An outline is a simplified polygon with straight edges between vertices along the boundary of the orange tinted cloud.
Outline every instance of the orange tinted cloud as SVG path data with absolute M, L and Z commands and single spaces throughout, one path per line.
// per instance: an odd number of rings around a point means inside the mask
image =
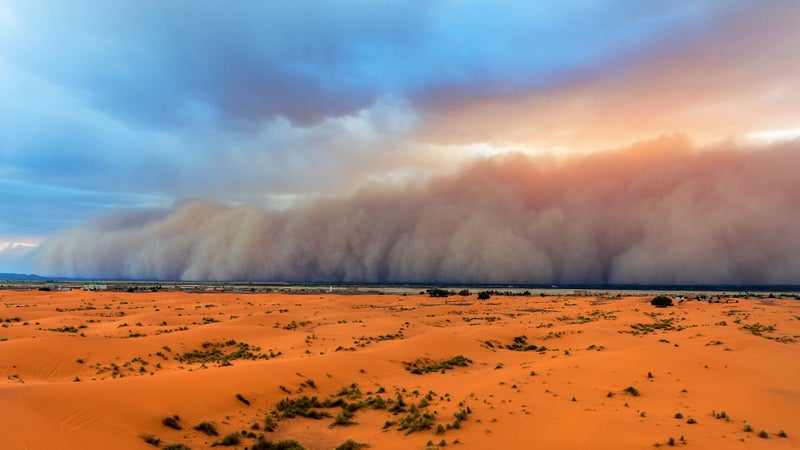
M 797 283 L 800 278 L 800 181 L 795 170 L 800 166 L 800 141 L 759 149 L 735 148 L 730 145 L 699 151 L 678 135 L 639 144 L 623 150 L 557 160 L 519 155 L 488 158 L 422 184 L 399 187 L 373 185 L 348 197 L 314 202 L 277 213 L 254 206 L 231 208 L 214 203 L 193 203 L 163 214 L 141 216 L 136 213 L 115 216 L 62 233 L 45 242 L 36 254 L 39 272 L 50 275 L 201 280 L 291 280 L 296 281 L 532 283 L 745 284 Z
M 693 36 L 674 36 L 674 45 L 666 45 L 657 51 L 631 55 L 590 71 L 578 78 L 544 88 L 502 96 L 478 98 L 451 92 L 434 97 L 428 104 L 429 113 L 423 137 L 440 143 L 461 144 L 477 141 L 504 143 L 525 143 L 537 146 L 568 146 L 579 149 L 611 147 L 665 133 L 682 132 L 701 142 L 717 141 L 761 130 L 800 128 L 800 59 L 795 55 L 800 44 L 800 3 L 779 1 L 760 4 L 747 12 L 729 16 L 719 22 L 716 29 Z

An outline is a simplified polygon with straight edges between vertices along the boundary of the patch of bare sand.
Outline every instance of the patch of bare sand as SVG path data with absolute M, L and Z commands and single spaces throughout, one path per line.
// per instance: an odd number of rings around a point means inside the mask
M 0 433 L 6 437 L 3 448 L 153 448 L 140 436 L 153 435 L 164 444 L 179 443 L 202 449 L 235 432 L 242 446 L 252 446 L 260 435 L 271 441 L 293 439 L 308 448 L 333 448 L 351 438 L 376 448 L 399 449 L 443 446 L 457 448 L 645 448 L 674 441 L 698 448 L 797 448 L 800 437 L 800 302 L 784 299 L 767 301 L 732 299 L 718 303 L 684 301 L 671 308 L 655 309 L 643 298 L 598 299 L 587 297 L 495 297 L 483 302 L 471 297 L 429 298 L 425 296 L 141 293 L 0 291 L 0 375 Z M 315 397 L 320 405 L 294 411 L 323 418 L 291 417 L 282 400 Z M 219 436 L 209 436 L 191 428 L 204 420 L 215 423 Z M 177 414 L 182 430 L 165 427 L 161 419 Z M 265 430 L 267 416 L 277 424 L 274 431 Z

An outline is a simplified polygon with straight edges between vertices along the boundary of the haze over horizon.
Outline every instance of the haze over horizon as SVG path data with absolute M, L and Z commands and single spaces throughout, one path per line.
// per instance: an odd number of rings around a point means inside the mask
M 538 283 L 739 284 L 800 284 L 800 114 L 799 3 L 794 1 L 604 2 L 569 1 L 547 6 L 520 2 L 306 2 L 220 5 L 212 2 L 71 2 L 11 1 L 0 4 L 0 194 L 0 272 L 33 272 L 54 276 L 238 280 Z

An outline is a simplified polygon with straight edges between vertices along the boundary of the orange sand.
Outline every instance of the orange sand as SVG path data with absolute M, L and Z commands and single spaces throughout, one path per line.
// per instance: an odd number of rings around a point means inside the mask
M 416 295 L 225 294 L 0 291 L 0 375 L 0 432 L 3 449 L 153 448 L 139 436 L 154 435 L 164 444 L 181 443 L 203 449 L 230 433 L 245 430 L 272 440 L 293 439 L 310 449 L 331 449 L 351 438 L 377 449 L 424 449 L 429 441 L 451 448 L 647 448 L 683 437 L 689 447 L 706 449 L 799 448 L 800 440 L 800 301 L 789 299 L 762 300 L 724 299 L 720 304 L 688 300 L 666 309 L 652 308 L 647 297 L 602 298 L 569 296 L 495 297 L 483 302 L 471 297 L 432 298 Z M 366 407 L 355 412 L 353 425 L 330 427 L 333 417 L 320 419 L 297 418 L 280 420 L 274 432 L 264 432 L 264 419 L 282 398 L 306 395 L 326 399 L 355 382 L 365 398 L 385 388 L 385 401 L 401 395 L 407 404 L 417 403 L 433 390 L 427 410 L 445 427 L 453 422 L 454 412 L 469 407 L 471 414 L 455 428 L 436 436 L 434 428 L 406 434 L 395 425 L 383 430 L 385 421 L 400 421 L 405 415 Z M 270 359 L 234 360 L 228 365 L 178 362 L 175 357 L 210 342 L 222 344 L 229 340 L 261 348 L 255 353 L 278 355 Z M 418 375 L 404 369 L 404 363 L 425 357 L 438 362 L 459 355 L 472 359 L 471 365 Z M 524 334 L 527 345 L 546 346 L 546 351 L 512 351 L 505 347 Z M 216 423 L 220 437 L 207 436 L 190 428 L 203 420 Z M 631 325 L 661 323 L 673 327 L 637 334 Z M 167 429 L 160 420 L 177 413 L 183 430 Z M 743 327 L 756 324 L 774 327 L 755 334 Z M 730 419 L 714 418 L 711 411 L 725 411 Z M 632 396 L 623 389 L 633 385 L 642 395 Z M 245 436 L 239 448 L 252 445 L 256 440 Z M 49 330 L 72 325 L 76 332 Z M 250 401 L 250 407 L 235 398 L 238 393 Z M 744 421 L 752 425 L 753 432 L 744 432 Z M 757 436 L 760 429 L 768 433 L 766 440 Z M 312 379 L 315 387 L 300 384 Z M 341 408 L 328 410 L 335 417 Z

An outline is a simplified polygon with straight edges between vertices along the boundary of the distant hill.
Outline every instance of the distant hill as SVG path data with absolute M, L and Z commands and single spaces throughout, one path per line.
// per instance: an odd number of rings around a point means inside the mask
M 7 273 L 0 273 L 0 280 L 13 281 L 43 281 L 54 278 L 48 278 L 44 277 L 34 274 L 29 274 Z

